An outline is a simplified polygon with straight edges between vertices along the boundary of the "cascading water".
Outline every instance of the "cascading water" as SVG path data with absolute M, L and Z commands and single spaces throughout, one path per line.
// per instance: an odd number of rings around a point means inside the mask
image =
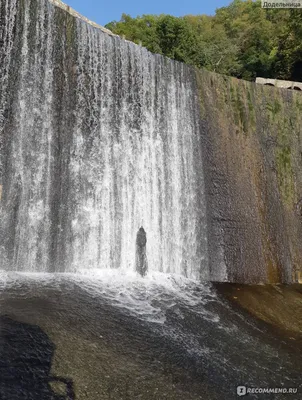
M 19 2 L 0 0 L 2 19 L 1 27 L 2 55 L 1 76 L 4 81 L 0 104 L 2 180 L 3 190 L 0 213 L 0 269 L 45 272 L 73 272 L 83 268 L 88 269 L 115 268 L 135 270 L 136 234 L 142 225 L 147 233 L 147 257 L 149 270 L 181 274 L 194 279 L 208 279 L 208 271 L 205 207 L 199 119 L 199 109 L 194 70 L 190 67 L 150 53 L 146 49 L 105 33 L 57 8 L 46 0 L 26 0 Z
M 2 163 L 3 153 L 2 147 L 3 143 L 3 131 L 5 123 L 5 119 L 7 110 L 8 84 L 9 68 L 10 68 L 13 43 L 13 31 L 15 22 L 16 8 L 16 4 L 17 0 L 6 0 L 0 3 L 1 7 L 0 11 L 0 42 L 1 46 L 0 57 L 0 178 L 2 177 L 3 167 Z M 2 184 L 1 179 L 0 184 Z

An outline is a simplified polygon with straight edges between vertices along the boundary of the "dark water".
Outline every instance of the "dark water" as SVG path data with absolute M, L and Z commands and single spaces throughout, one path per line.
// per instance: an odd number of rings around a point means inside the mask
M 270 327 L 234 307 L 212 285 L 198 285 L 188 281 L 159 277 L 146 279 L 112 276 L 90 278 L 75 276 L 41 277 L 9 276 L 2 283 L 0 299 L 1 315 L 0 333 L 1 371 L 0 398 L 4 400 L 35 399 L 195 399 L 237 399 L 236 388 L 240 384 L 249 387 L 286 387 L 301 388 L 302 367 L 301 342 L 282 336 Z M 287 398 L 300 399 L 299 395 L 268 394 L 248 396 L 252 398 L 279 399 Z

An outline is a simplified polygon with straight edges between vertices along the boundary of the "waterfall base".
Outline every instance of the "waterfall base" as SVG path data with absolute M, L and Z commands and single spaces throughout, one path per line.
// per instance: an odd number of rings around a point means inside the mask
M 0 396 L 3 400 L 20 400 L 30 395 L 32 400 L 42 400 L 39 396 L 43 387 L 43 399 L 131 399 L 204 400 L 233 399 L 236 395 L 236 387 L 243 384 L 249 387 L 293 387 L 301 391 L 301 353 L 302 345 L 301 334 L 288 324 L 277 332 L 272 325 L 255 318 L 228 301 L 223 293 L 228 292 L 229 299 L 233 299 L 237 286 L 217 286 L 197 284 L 185 279 L 159 274 L 143 279 L 134 274 L 121 275 L 112 270 L 102 276 L 70 275 L 33 275 L 7 274 L 0 279 L 0 306 L 2 318 L 0 326 L 0 364 L 2 368 L 10 367 L 10 374 L 1 375 Z M 39 388 L 31 384 L 30 373 L 15 387 L 11 385 L 11 378 L 19 373 L 19 366 L 14 365 L 12 354 L 16 349 L 9 346 L 8 336 L 18 342 L 18 352 L 30 371 L 34 371 L 34 360 L 39 361 L 42 369 L 37 376 L 43 376 L 43 383 Z M 262 304 L 262 311 L 274 308 L 274 302 L 267 287 L 241 287 L 241 292 L 253 293 L 254 301 Z M 282 309 L 294 310 L 298 316 L 302 293 L 293 288 L 285 288 L 281 286 L 278 290 L 284 294 Z M 283 394 L 275 394 L 273 399 L 282 399 Z M 272 293 L 283 295 L 273 288 Z M 42 344 L 45 351 L 39 352 Z M 249 395 L 257 400 L 257 395 Z

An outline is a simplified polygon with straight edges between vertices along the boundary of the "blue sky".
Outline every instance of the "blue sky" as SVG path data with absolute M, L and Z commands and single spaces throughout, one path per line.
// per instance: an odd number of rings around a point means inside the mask
M 91 0 L 63 0 L 63 2 L 67 4 L 88 18 L 101 25 L 103 25 L 114 20 L 120 20 L 121 14 L 124 13 L 129 14 L 133 17 L 144 14 L 169 14 L 177 16 L 182 16 L 188 14 L 214 14 L 215 9 L 230 4 L 231 0 L 146 0 Z

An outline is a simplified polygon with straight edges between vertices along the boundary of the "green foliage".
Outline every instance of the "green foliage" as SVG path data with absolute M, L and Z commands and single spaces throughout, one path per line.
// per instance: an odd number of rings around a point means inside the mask
M 278 62 L 278 67 L 280 71 L 281 76 L 286 79 L 289 76 L 291 80 L 298 81 L 302 81 L 302 14 L 301 10 L 290 10 L 287 23 L 284 26 L 283 30 L 280 35 L 279 49 Z
M 150 15 L 143 15 L 142 17 L 132 18 L 128 14 L 123 14 L 120 22 L 113 21 L 105 26 L 116 34 L 129 40 L 142 45 L 147 48 L 152 52 L 156 53 L 163 54 L 160 47 L 159 43 L 159 39 L 157 35 L 157 22 L 159 18 L 158 16 Z
M 190 64 L 194 64 L 198 63 L 198 39 L 196 34 L 190 25 L 183 19 L 182 19 L 167 15 L 161 15 L 157 22 L 157 28 L 156 30 L 162 54 L 176 60 L 185 62 Z
M 113 21 L 105 26 L 111 31 L 148 49 L 152 52 L 165 55 L 173 59 L 220 73 L 251 80 L 258 76 L 302 81 L 302 10 L 270 9 L 261 9 L 260 0 L 234 0 L 230 5 L 216 10 L 215 16 L 199 15 L 189 15 L 179 18 L 168 15 L 145 15 L 134 18 L 124 14 L 119 22 Z

